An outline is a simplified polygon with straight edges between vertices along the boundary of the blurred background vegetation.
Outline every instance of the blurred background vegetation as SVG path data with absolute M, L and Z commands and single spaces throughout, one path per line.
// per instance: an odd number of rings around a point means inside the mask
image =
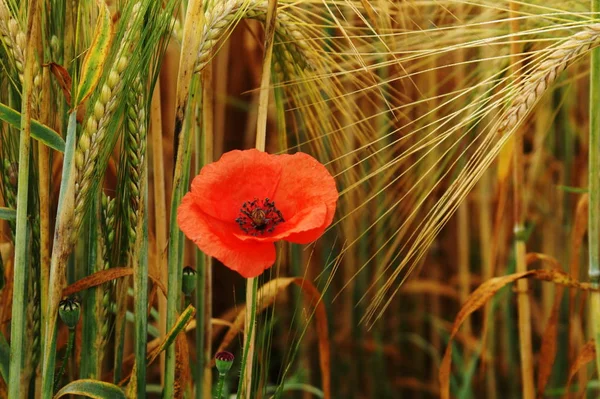
M 83 395 L 97 389 L 110 397 L 111 387 L 90 380 L 125 386 L 127 396 L 209 397 L 218 375 L 209 362 L 225 340 L 237 359 L 224 384 L 228 393 L 236 393 L 243 348 L 239 325 L 232 323 L 245 302 L 245 280 L 216 261 L 207 260 L 190 242 L 173 245 L 174 232 L 170 213 L 200 168 L 230 150 L 254 148 L 257 120 L 267 117 L 266 150 L 273 153 L 304 151 L 321 161 L 335 177 L 341 195 L 333 225 L 318 242 L 305 246 L 279 244 L 277 264 L 259 279 L 259 286 L 267 284 L 259 308 L 252 390 L 248 397 L 425 398 L 448 395 L 459 398 L 596 397 L 599 389 L 594 328 L 600 320 L 597 281 L 599 187 L 587 176 L 598 177 L 595 98 L 600 94 L 598 75 L 590 60 L 600 40 L 597 3 L 585 1 L 280 0 L 128 1 L 0 0 L 0 131 L 2 222 L 0 226 L 0 397 L 49 397 L 64 385 Z M 277 2 L 268 114 L 259 112 L 267 14 Z M 77 293 L 82 311 L 79 323 L 71 330 L 58 320 L 56 341 L 49 340 L 62 294 Z M 197 288 L 191 295 L 181 295 L 181 271 L 186 264 L 196 270 Z M 296 286 L 285 277 L 304 278 L 310 288 Z M 176 165 L 181 166 L 182 185 L 173 184 Z M 29 188 L 21 199 L 16 189 L 24 184 Z M 88 59 L 99 61 L 101 68 L 85 66 Z M 29 118 L 47 126 L 32 125 L 29 141 Z M 190 156 L 175 149 L 182 141 Z M 102 48 L 102 32 L 112 39 Z M 66 132 L 72 129 L 72 149 Z M 191 303 L 196 315 L 184 310 Z M 73 351 L 66 349 L 73 334 Z

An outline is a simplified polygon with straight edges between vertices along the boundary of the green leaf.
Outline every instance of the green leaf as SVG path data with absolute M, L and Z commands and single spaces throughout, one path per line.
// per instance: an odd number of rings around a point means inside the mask
M 80 379 L 72 382 L 63 387 L 53 398 L 57 399 L 67 395 L 80 395 L 96 399 L 114 399 L 127 398 L 121 388 L 113 384 L 96 380 L 88 379 Z
M 73 105 L 74 109 L 88 98 L 92 93 L 98 84 L 102 75 L 105 63 L 108 57 L 113 36 L 113 25 L 110 12 L 106 3 L 104 0 L 97 0 L 99 11 L 92 44 L 88 50 L 82 64 L 80 80 L 77 92 L 76 100 Z
M 61 136 L 55 131 L 49 127 L 33 119 L 31 121 L 31 136 L 51 148 L 61 152 L 64 152 L 65 143 Z M 0 119 L 19 129 L 20 129 L 21 118 L 21 114 L 17 111 L 1 103 L 0 104 Z
M 16 211 L 13 209 L 8 208 L 4 207 L 0 207 L 0 220 L 15 221 L 16 219 Z
M 588 191 L 589 190 L 585 187 L 577 187 L 562 185 L 557 185 L 557 188 L 564 191 L 568 193 L 580 194 L 587 193 Z

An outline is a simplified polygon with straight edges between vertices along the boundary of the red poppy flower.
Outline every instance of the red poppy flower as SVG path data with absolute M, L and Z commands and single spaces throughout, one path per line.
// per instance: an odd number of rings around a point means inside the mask
M 273 155 L 254 150 L 232 151 L 223 155 L 219 161 L 205 166 L 193 180 L 190 192 L 185 195 L 178 209 L 177 221 L 181 230 L 205 253 L 220 260 L 223 264 L 247 278 L 257 276 L 274 264 L 276 256 L 274 242 L 280 240 L 303 244 L 316 240 L 332 222 L 338 197 L 335 181 L 325 167 L 312 157 L 304 153 L 289 155 Z

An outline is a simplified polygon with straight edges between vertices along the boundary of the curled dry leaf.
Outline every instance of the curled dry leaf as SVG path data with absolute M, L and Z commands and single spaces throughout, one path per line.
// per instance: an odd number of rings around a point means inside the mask
M 551 375 L 557 351 L 557 341 L 558 329 L 559 311 L 564 289 L 562 287 L 558 287 L 554 297 L 554 302 L 552 307 L 551 314 L 542 337 L 542 341 L 540 349 L 539 367 L 537 383 L 538 397 L 542 397 L 543 393 Z
M 302 278 L 279 278 L 270 281 L 262 286 L 258 291 L 257 302 L 257 314 L 269 307 L 275 300 L 278 294 L 283 291 L 292 284 L 294 284 L 301 288 L 302 292 L 315 308 L 315 314 L 316 327 L 319 345 L 320 366 L 324 397 L 326 399 L 331 397 L 330 369 L 330 345 L 328 333 L 328 325 L 325 307 L 321 300 L 321 294 L 312 283 Z M 227 332 L 216 352 L 224 351 L 238 334 L 243 330 L 245 319 L 245 305 L 240 310 L 232 325 Z
M 100 271 L 85 277 L 66 287 L 63 291 L 63 296 L 68 296 L 80 291 L 93 287 L 98 286 L 109 281 L 128 276 L 133 275 L 133 269 L 125 267 L 116 267 Z M 149 275 L 149 277 L 155 285 L 159 287 L 165 296 L 167 295 L 167 289 L 157 276 Z
M 537 269 L 493 278 L 485 282 L 474 291 L 468 298 L 459 312 L 453 324 L 448 344 L 441 363 L 439 372 L 440 388 L 441 389 L 440 396 L 444 399 L 449 399 L 450 395 L 449 388 L 451 365 L 452 341 L 464 321 L 471 314 L 482 307 L 502 288 L 511 283 L 523 278 L 531 278 L 551 282 L 565 286 L 585 290 L 592 290 L 590 284 L 578 282 L 570 277 L 565 273 L 559 270 L 551 269 Z M 528 254 L 528 263 L 533 259 L 541 259 L 548 260 L 552 258 L 542 254 Z
M 595 341 L 591 340 L 586 343 L 571 366 L 569 373 L 569 378 L 568 378 L 566 391 L 568 392 L 571 384 L 572 379 L 583 366 L 596 359 Z
M 66 101 L 69 106 L 71 105 L 71 95 L 72 79 L 69 73 L 66 68 L 59 64 L 52 62 L 46 64 L 50 69 L 50 71 L 55 78 L 57 83 L 62 91 Z

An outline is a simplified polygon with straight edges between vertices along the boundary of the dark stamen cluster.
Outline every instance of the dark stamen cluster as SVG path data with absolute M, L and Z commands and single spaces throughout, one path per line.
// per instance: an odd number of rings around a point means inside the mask
M 282 214 L 275 206 L 275 203 L 268 198 L 266 198 L 261 202 L 257 199 L 244 202 L 240 211 L 239 216 L 235 221 L 245 233 L 254 236 L 262 235 L 266 232 L 269 233 L 273 232 L 276 226 L 284 221 Z

